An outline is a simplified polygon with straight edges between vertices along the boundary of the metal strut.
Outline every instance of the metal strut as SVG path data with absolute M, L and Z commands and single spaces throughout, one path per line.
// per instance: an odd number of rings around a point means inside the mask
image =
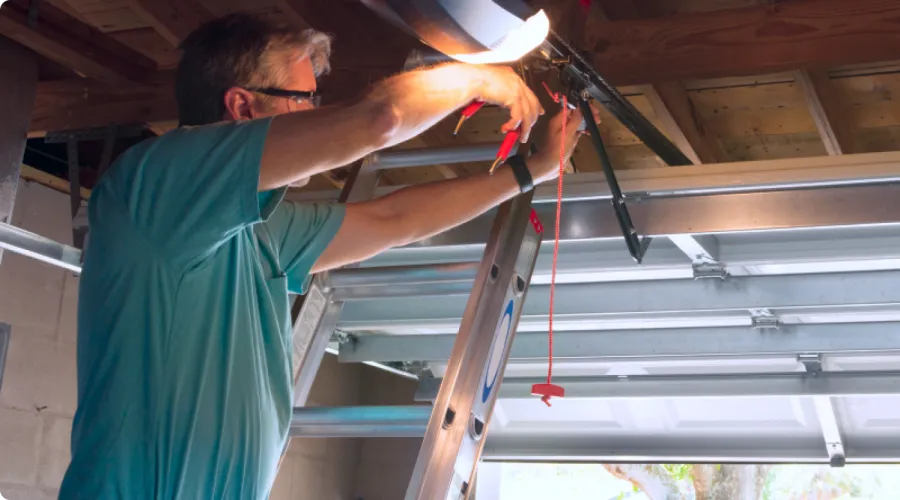
M 574 94 L 573 97 L 581 111 L 593 145 L 599 158 L 611 195 L 611 202 L 617 221 L 625 240 L 629 253 L 638 264 L 642 263 L 643 256 L 651 239 L 647 237 L 641 239 L 638 235 L 628 210 L 624 196 L 621 190 L 614 172 L 591 109 L 586 97 L 586 91 Z

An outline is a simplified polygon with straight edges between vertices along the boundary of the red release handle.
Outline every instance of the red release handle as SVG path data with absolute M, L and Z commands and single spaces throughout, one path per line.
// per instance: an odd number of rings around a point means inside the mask
M 550 401 L 551 397 L 563 398 L 565 395 L 565 389 L 555 384 L 547 383 L 542 383 L 540 384 L 534 384 L 531 391 L 534 396 L 541 396 L 541 399 L 547 406 L 551 406 Z

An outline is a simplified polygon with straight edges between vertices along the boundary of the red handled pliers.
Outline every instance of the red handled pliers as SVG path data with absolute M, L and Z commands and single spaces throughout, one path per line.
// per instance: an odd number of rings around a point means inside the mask
M 505 135 L 500 147 L 497 152 L 495 160 L 491 166 L 489 172 L 493 173 L 499 165 L 505 161 L 518 141 L 521 133 L 521 128 L 517 127 L 516 129 L 508 131 Z M 485 105 L 485 101 L 476 100 L 464 108 L 460 118 L 454 130 L 453 135 L 456 136 L 464 123 Z

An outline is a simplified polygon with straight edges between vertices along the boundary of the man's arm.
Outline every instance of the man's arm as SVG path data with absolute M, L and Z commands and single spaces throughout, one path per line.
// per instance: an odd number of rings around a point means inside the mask
M 334 238 L 313 266 L 312 272 L 324 271 L 369 258 L 389 248 L 405 245 L 439 233 L 468 221 L 518 194 L 520 189 L 510 167 L 506 164 L 492 174 L 484 174 L 408 187 L 371 201 L 347 205 L 344 221 Z M 551 120 L 544 149 L 527 160 L 528 165 L 536 184 L 555 178 L 559 172 L 561 128 L 564 117 L 561 112 Z M 582 119 L 580 113 L 576 111 L 567 116 L 565 162 L 570 157 L 581 134 L 577 129 Z
M 408 140 L 426 130 L 457 109 L 477 99 L 509 108 L 511 117 L 504 127 L 504 131 L 522 125 L 522 142 L 526 140 L 532 126 L 542 110 L 535 96 L 515 73 L 508 68 L 454 64 L 446 64 L 429 69 L 403 73 L 376 84 L 367 95 L 355 103 L 277 116 L 272 121 L 266 140 L 261 163 L 259 186 L 260 191 L 276 188 L 355 161 L 374 151 Z

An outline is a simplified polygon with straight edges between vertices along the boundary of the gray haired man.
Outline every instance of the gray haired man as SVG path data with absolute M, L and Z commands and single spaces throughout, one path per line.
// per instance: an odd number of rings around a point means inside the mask
M 91 242 L 82 273 L 78 321 L 78 407 L 73 426 L 71 463 L 61 487 L 60 498 L 267 499 L 289 428 L 292 384 L 289 292 L 302 293 L 307 275 L 363 260 L 391 247 L 410 243 L 463 223 L 530 187 L 519 167 L 537 183 L 556 177 L 561 142 L 570 156 L 578 137 L 579 113 L 560 114 L 551 120 L 546 151 L 529 157 L 527 167 L 504 165 L 497 172 L 407 188 L 371 201 L 354 204 L 300 204 L 281 201 L 286 187 L 412 138 L 476 98 L 507 108 L 511 116 L 504 129 L 521 126 L 524 141 L 542 110 L 535 96 L 510 69 L 450 64 L 401 74 L 380 82 L 353 103 L 317 108 L 316 76 L 329 71 L 330 38 L 314 31 L 299 32 L 261 17 L 239 14 L 212 21 L 186 39 L 176 85 L 181 128 L 127 150 L 95 188 L 90 201 Z M 564 119 L 569 121 L 566 138 L 560 135 Z

